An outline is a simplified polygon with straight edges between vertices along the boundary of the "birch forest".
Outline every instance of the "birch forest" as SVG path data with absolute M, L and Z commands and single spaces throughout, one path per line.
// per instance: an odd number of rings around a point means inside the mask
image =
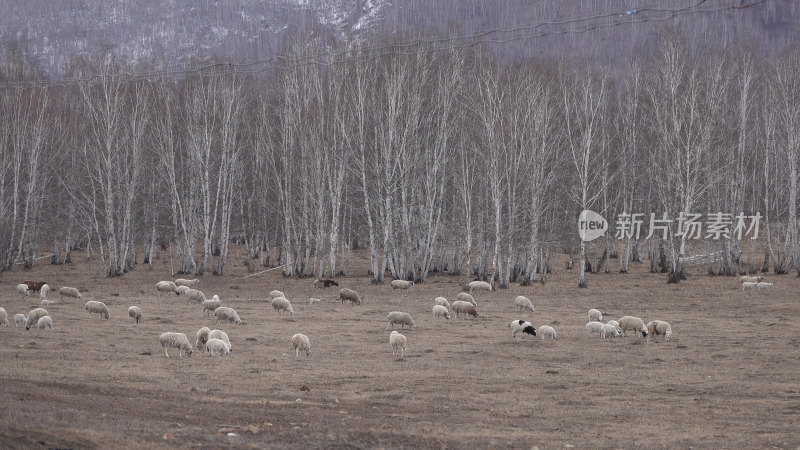
M 446 49 L 383 47 L 379 50 L 361 50 L 321 39 L 297 40 L 282 52 L 286 58 L 267 70 L 254 71 L 224 62 L 181 77 L 157 72 L 158 65 L 132 64 L 111 50 L 73 59 L 67 78 L 87 80 L 79 83 L 52 82 L 21 44 L 3 44 L 0 68 L 0 272 L 91 257 L 106 276 L 117 277 L 157 258 L 171 258 L 175 274 L 225 274 L 227 262 L 243 262 L 253 271 L 279 266 L 286 277 L 333 277 L 346 274 L 355 250 L 366 249 L 374 283 L 397 278 L 424 282 L 433 272 L 492 281 L 497 288 L 546 281 L 548 271 L 568 269 L 555 256 L 565 254 L 579 284 L 585 286 L 586 273 L 627 272 L 630 264 L 645 264 L 672 282 L 681 282 L 687 264 L 703 264 L 713 276 L 763 272 L 800 274 L 797 202 L 800 155 L 800 44 L 772 56 L 752 49 L 690 45 L 680 33 L 665 27 L 652 45 L 616 67 L 565 57 L 502 57 L 481 46 Z M 695 213 L 736 215 L 761 215 L 758 239 L 729 233 L 716 239 L 679 233 L 674 220 Z M 580 242 L 577 218 L 587 208 L 607 218 L 610 231 L 596 241 Z M 644 219 L 642 236 L 616 236 L 619 216 L 640 212 Z M 667 234 L 646 237 L 651 216 L 673 220 Z M 130 77 L 151 70 L 158 76 Z

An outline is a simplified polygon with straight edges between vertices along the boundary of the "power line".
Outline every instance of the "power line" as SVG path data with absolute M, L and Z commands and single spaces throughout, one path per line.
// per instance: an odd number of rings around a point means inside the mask
M 428 52 L 451 51 L 488 44 L 505 44 L 516 41 L 536 39 L 548 36 L 585 33 L 595 30 L 639 23 L 668 21 L 680 16 L 726 11 L 739 11 L 774 0 L 756 0 L 746 4 L 699 8 L 708 0 L 700 0 L 680 8 L 644 8 L 615 11 L 578 18 L 548 21 L 508 28 L 496 28 L 477 33 L 437 38 L 421 39 L 400 43 L 377 46 L 359 47 L 333 52 L 323 52 L 295 57 L 278 55 L 262 59 L 236 63 L 216 63 L 190 68 L 135 73 L 122 71 L 111 74 L 100 74 L 87 77 L 53 81 L 0 82 L 0 88 L 20 88 L 66 86 L 90 83 L 111 78 L 125 78 L 131 81 L 149 81 L 168 78 L 179 80 L 194 76 L 207 77 L 231 74 L 256 74 L 271 70 L 289 70 L 310 65 L 328 66 L 350 62 L 369 62 L 386 56 L 414 54 L 421 48 Z M 536 33 L 531 32 L 544 27 L 571 25 L 587 24 L 580 28 L 547 30 Z M 608 18 L 624 19 L 608 23 L 585 23 Z M 508 37 L 491 38 L 497 34 L 513 34 Z M 647 13 L 657 14 L 657 17 L 647 17 Z M 355 54 L 366 54 L 364 56 L 346 56 Z

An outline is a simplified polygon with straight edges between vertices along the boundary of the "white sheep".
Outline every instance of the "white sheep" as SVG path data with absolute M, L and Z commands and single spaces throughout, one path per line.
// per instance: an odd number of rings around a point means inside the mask
M 181 295 L 185 295 L 186 292 L 191 288 L 187 286 L 177 286 L 176 290 L 175 291 L 176 295 L 180 296 Z
M 221 340 L 227 344 L 228 348 L 232 353 L 232 346 L 228 336 L 226 332 L 221 330 L 215 329 L 208 332 L 208 340 L 212 339 L 216 339 Z
M 530 334 L 536 337 L 536 330 L 531 323 L 523 320 L 514 320 L 511 324 L 512 339 L 518 332 L 522 332 L 524 337 L 524 334 Z
M 458 294 L 456 300 L 458 301 L 462 301 L 467 302 L 473 305 L 473 306 L 477 308 L 477 303 L 474 298 L 471 294 L 465 293 L 464 294 L 463 292 Z
M 0 307 L 0 326 L 4 325 L 4 326 L 8 327 L 9 326 L 8 317 L 6 310 L 4 308 Z M 15 320 L 15 324 L 16 326 L 16 322 Z
M 52 331 L 53 325 L 53 321 L 51 317 L 49 316 L 42 316 L 37 322 L 37 328 L 40 330 L 44 330 L 51 329 Z
M 176 279 L 174 282 L 176 286 L 183 286 L 192 287 L 200 282 L 200 280 L 198 279 L 194 279 L 190 280 L 186 279 Z
M 595 333 L 600 333 L 601 328 L 603 324 L 600 322 L 591 321 L 593 322 L 588 322 L 586 325 L 587 332 L 590 334 Z
M 390 343 L 394 356 L 399 356 L 404 359 L 407 345 L 407 341 L 406 337 L 395 330 L 390 333 Z
M 85 303 L 85 309 L 89 312 L 90 316 L 94 313 L 98 314 L 106 319 L 109 319 L 109 311 L 107 307 L 103 302 L 95 301 L 90 300 Z
M 42 285 L 40 289 L 40 298 L 44 300 L 45 299 L 46 299 L 50 289 L 49 285 L 45 283 L 45 284 Z
M 195 345 L 198 351 L 203 351 L 205 347 L 205 343 L 208 341 L 211 330 L 207 327 L 201 327 L 196 334 L 196 343 Z
M 202 312 L 208 314 L 209 312 L 213 312 L 218 308 L 222 306 L 218 296 L 215 296 L 202 302 Z
M 391 283 L 390 283 L 393 289 L 408 289 L 409 287 L 414 285 L 414 282 L 412 281 L 401 280 L 397 279 L 398 280 L 392 280 Z
M 273 299 L 271 303 L 275 311 L 282 315 L 282 311 L 286 311 L 291 315 L 293 315 L 293 309 L 291 303 L 284 297 L 278 297 Z
M 131 318 L 135 321 L 135 324 L 139 324 L 142 318 L 142 310 L 137 306 L 130 306 L 128 309 L 128 313 Z
M 600 331 L 600 335 L 601 339 L 611 338 L 620 336 L 620 329 L 615 326 L 611 324 L 606 323 L 601 325 Z
M 362 301 L 357 292 L 353 290 L 347 288 L 343 288 L 339 291 L 339 295 L 343 305 L 346 300 L 357 305 L 361 305 Z
M 743 276 L 739 278 L 741 282 L 748 282 L 757 283 L 762 281 L 765 277 L 763 276 Z
M 540 333 L 543 340 L 547 338 L 554 339 L 556 339 L 557 336 L 556 331 L 554 328 L 544 325 L 546 326 L 541 326 L 539 329 L 539 333 Z
M 318 304 L 319 304 L 321 300 L 318 298 L 313 298 L 313 297 L 309 299 L 309 305 Z
M 223 341 L 219 339 L 210 338 L 205 344 L 206 351 L 210 353 L 211 356 L 220 355 L 225 355 L 231 353 L 229 346 Z
M 237 313 L 234 309 L 227 307 L 219 307 L 214 311 L 215 315 L 215 323 L 220 321 L 227 322 L 231 322 L 235 323 L 239 325 L 242 324 L 242 321 Z
M 45 306 L 51 305 L 55 304 L 55 302 L 46 298 L 41 300 L 40 305 Z
M 37 323 L 40 318 L 45 316 L 49 316 L 49 313 L 43 308 L 35 308 L 28 313 L 26 323 L 26 330 L 29 330 L 31 326 Z
M 434 301 L 435 305 L 438 305 L 443 306 L 446 308 L 450 308 L 450 304 L 446 298 L 442 297 L 436 297 Z
M 450 315 L 447 308 L 441 305 L 434 305 L 433 308 L 433 314 L 434 320 L 435 320 L 442 317 L 447 320 L 450 319 Z
M 177 296 L 177 291 L 178 287 L 177 287 L 176 283 L 168 280 L 165 281 L 160 281 L 156 283 L 157 296 L 159 296 L 163 293 L 167 293 L 168 296 L 171 293 L 176 293 Z
M 291 341 L 296 354 L 296 358 L 299 358 L 300 351 L 304 351 L 307 357 L 311 357 L 311 347 L 309 338 L 303 334 L 297 333 L 292 336 Z
M 475 306 L 465 301 L 457 300 L 452 305 L 452 309 L 456 314 L 458 319 L 461 313 L 469 315 L 473 317 L 479 317 Z
M 182 352 L 186 351 L 188 356 L 192 356 L 192 348 L 185 334 L 173 332 L 164 332 L 159 337 L 159 341 L 165 352 L 165 356 L 169 358 L 167 348 L 179 348 L 179 357 L 182 357 Z
M 17 292 L 23 296 L 23 297 L 31 295 L 30 294 L 30 290 L 26 284 L 18 284 L 16 288 Z
M 641 333 L 642 337 L 646 337 L 648 334 L 647 328 L 644 323 L 640 318 L 629 316 L 625 316 L 619 319 L 619 327 L 625 336 L 627 331 L 631 331 Z
M 592 321 L 601 322 L 602 320 L 602 314 L 599 310 L 595 309 L 590 309 L 588 312 L 588 317 L 590 322 Z
M 755 289 L 758 284 L 757 282 L 743 282 L 742 285 L 742 291 Z
M 530 299 L 524 296 L 517 296 L 514 301 L 518 311 L 522 311 L 527 310 L 534 312 L 535 310 L 534 306 Z
M 482 281 L 473 281 L 468 284 L 470 293 L 479 290 L 492 291 L 492 287 L 489 283 Z
M 285 295 L 282 291 L 276 290 L 272 290 L 269 295 L 272 299 L 280 297 L 284 297 L 285 299 Z
M 19 313 L 14 316 L 15 326 L 16 327 L 21 326 L 25 326 L 25 324 L 27 320 L 26 316 L 23 314 Z
M 410 314 L 403 312 L 398 311 L 394 311 L 389 313 L 387 318 L 388 322 L 387 328 L 392 327 L 396 324 L 400 324 L 402 329 L 406 324 L 413 330 L 417 329 L 416 328 L 415 324 Z
M 760 292 L 767 292 L 772 288 L 773 284 L 774 283 L 762 282 L 758 282 L 756 285 L 756 289 Z
M 64 297 L 64 296 L 69 297 L 80 299 L 82 299 L 82 294 L 76 288 L 72 287 L 63 287 L 59 289 L 59 296 Z
M 619 322 L 615 320 L 610 320 L 606 323 L 614 325 L 615 327 L 619 328 Z
M 190 288 L 186 290 L 184 294 L 187 298 L 187 302 L 195 301 L 201 303 L 206 300 L 206 298 L 203 292 L 196 289 Z
M 668 322 L 657 320 L 655 320 L 648 323 L 647 326 L 648 333 L 652 336 L 657 336 L 661 335 L 665 336 L 665 341 L 670 341 L 672 336 L 672 332 L 670 324 Z

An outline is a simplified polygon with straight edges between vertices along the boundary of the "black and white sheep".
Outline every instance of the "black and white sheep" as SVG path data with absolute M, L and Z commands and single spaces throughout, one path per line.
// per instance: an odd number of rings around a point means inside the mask
M 31 326 L 38 323 L 38 320 L 42 317 L 50 315 L 44 308 L 35 308 L 28 313 L 26 323 L 26 330 L 29 330 Z
M 139 324 L 142 318 L 142 310 L 137 306 L 129 306 L 128 311 L 129 317 L 131 317 L 137 325 Z
M 362 305 L 362 300 L 359 296 L 357 292 L 348 288 L 342 288 L 339 292 L 339 294 L 342 304 L 344 304 L 345 300 L 357 305 Z
M 274 310 L 280 314 L 284 311 L 288 312 L 291 315 L 293 315 L 293 309 L 291 303 L 284 297 L 277 297 L 272 299 L 271 303 Z
M 408 289 L 409 287 L 414 285 L 414 281 L 409 281 L 397 279 L 398 280 L 392 280 L 391 283 L 390 283 L 393 289 Z
M 107 306 L 102 302 L 90 300 L 85 303 L 85 308 L 89 313 L 91 318 L 91 314 L 98 314 L 108 320 L 110 316 Z
M 473 306 L 477 308 L 477 303 L 472 295 L 468 293 L 463 293 L 463 292 L 458 294 L 456 300 L 458 301 L 462 301 L 467 302 L 473 305 Z
M 518 332 L 522 332 L 524 337 L 524 334 L 528 334 L 536 336 L 536 330 L 533 325 L 529 322 L 519 319 L 521 320 L 516 320 L 512 321 L 511 326 L 512 337 L 513 339 Z
M 52 318 L 48 315 L 49 316 L 44 316 L 40 318 L 37 322 L 37 325 L 36 325 L 39 330 L 44 330 L 51 329 L 52 331 L 53 326 L 53 322 Z
M 167 348 L 179 348 L 179 357 L 182 357 L 182 352 L 186 352 L 188 357 L 192 355 L 192 348 L 185 334 L 173 332 L 164 332 L 159 337 L 159 341 L 165 352 L 165 356 L 169 358 Z
M 450 319 L 450 315 L 447 308 L 441 305 L 434 305 L 432 310 L 434 319 L 435 320 L 439 318 Z
M 70 297 L 80 299 L 82 299 L 82 294 L 76 288 L 72 287 L 63 287 L 59 289 L 59 296 L 62 297 L 67 296 L 65 297 Z
M 409 326 L 411 330 L 415 330 L 416 328 L 414 321 L 409 313 L 397 311 L 394 311 L 389 313 L 387 318 L 388 322 L 387 328 L 392 327 L 396 324 L 400 324 L 402 328 L 407 325 Z
M 479 317 L 476 308 L 471 304 L 465 301 L 457 300 L 452 305 L 452 310 L 456 313 L 457 319 L 462 313 L 474 317 Z
M 296 354 L 296 358 L 299 358 L 300 351 L 304 351 L 307 357 L 311 357 L 311 346 L 309 338 L 305 334 L 297 333 L 292 336 L 291 341 Z
M 214 311 L 215 315 L 215 323 L 220 321 L 227 322 L 231 322 L 235 323 L 239 325 L 242 324 L 242 320 L 240 318 L 238 314 L 233 308 L 227 307 L 219 307 Z
M 641 318 L 630 316 L 625 316 L 619 319 L 619 327 L 625 337 L 627 331 L 631 331 L 641 333 L 642 337 L 646 337 L 648 334 L 647 328 Z
M 405 336 L 395 330 L 390 333 L 390 343 L 393 352 L 393 356 L 399 356 L 404 359 L 407 345 L 407 340 Z
M 668 322 L 657 320 L 655 320 L 647 323 L 647 329 L 648 333 L 652 336 L 665 336 L 665 341 L 670 341 L 672 336 L 671 326 Z
M 535 309 L 533 304 L 530 299 L 524 296 L 517 296 L 514 301 L 518 311 L 523 311 L 528 310 L 534 313 Z
M 595 309 L 591 309 L 588 311 L 588 315 L 589 321 L 602 322 L 602 314 L 599 310 Z

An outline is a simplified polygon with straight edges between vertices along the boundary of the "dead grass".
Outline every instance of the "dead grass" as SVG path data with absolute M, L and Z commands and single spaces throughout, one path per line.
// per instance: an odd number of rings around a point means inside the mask
M 22 279 L 45 279 L 52 287 L 76 286 L 90 299 L 105 301 L 111 312 L 111 319 L 90 318 L 81 301 L 67 300 L 48 307 L 55 324 L 53 332 L 1 328 L 0 367 L 3 401 L 0 411 L 0 444 L 4 447 L 152 448 L 157 447 L 457 447 L 623 447 L 795 447 L 800 445 L 800 375 L 798 368 L 797 294 L 800 280 L 795 276 L 769 277 L 776 287 L 767 295 L 742 293 L 735 278 L 704 276 L 705 267 L 697 267 L 686 283 L 667 285 L 664 275 L 647 274 L 645 265 L 633 265 L 630 274 L 589 275 L 589 290 L 576 288 L 577 273 L 560 269 L 550 276 L 548 284 L 476 294 L 480 319 L 433 321 L 431 310 L 436 295 L 454 299 L 464 278 L 438 275 L 405 291 L 369 284 L 364 253 L 351 259 L 352 277 L 339 280 L 341 286 L 358 290 L 368 301 L 362 306 L 341 305 L 335 289 L 315 289 L 309 280 L 285 279 L 276 271 L 244 280 L 234 278 L 247 273 L 242 264 L 229 266 L 230 276 L 205 276 L 199 288 L 240 312 L 244 325 L 217 325 L 231 336 L 233 356 L 212 358 L 197 352 L 190 358 L 164 357 L 157 336 L 164 331 L 185 332 L 192 342 L 200 326 L 216 327 L 213 320 L 202 315 L 200 306 L 174 297 L 156 297 L 154 283 L 169 278 L 168 258 L 159 259 L 152 270 L 143 265 L 121 279 L 102 278 L 95 263 L 81 260 L 66 266 L 37 265 L 33 270 L 0 275 L 0 304 L 12 315 L 32 309 L 39 300 L 15 295 L 15 285 Z M 670 321 L 674 334 L 672 343 L 634 337 L 605 341 L 585 334 L 588 308 L 599 308 L 606 319 L 629 315 Z M 412 313 L 418 330 L 406 332 L 410 352 L 405 360 L 393 359 L 388 341 L 386 314 L 396 309 Z M 557 341 L 511 337 L 509 324 L 518 317 L 558 330 Z M 278 316 L 266 300 L 271 289 L 283 290 L 294 304 L 295 316 Z M 313 357 L 295 360 L 289 338 L 298 331 L 311 337 Z M 517 313 L 512 299 L 524 294 L 534 301 L 536 313 Z M 127 307 L 136 304 L 144 310 L 144 321 L 136 327 L 126 314 Z M 256 426 L 231 437 L 219 432 L 221 425 Z M 323 303 L 309 307 L 308 297 L 320 297 Z

